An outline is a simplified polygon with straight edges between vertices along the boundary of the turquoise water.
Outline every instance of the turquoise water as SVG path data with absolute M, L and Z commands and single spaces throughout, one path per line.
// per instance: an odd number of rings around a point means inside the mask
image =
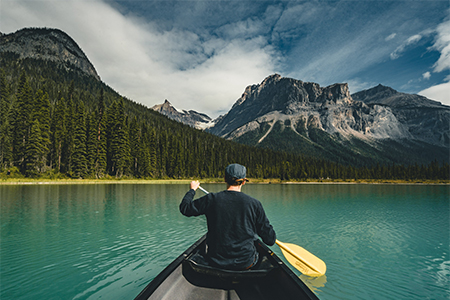
M 166 266 L 205 232 L 205 218 L 185 218 L 178 212 L 178 205 L 188 185 L 146 185 L 118 184 L 114 185 L 66 185 L 0 186 L 1 212 L 0 299 L 132 299 Z M 325 185 L 311 184 L 289 185 L 249 185 L 244 186 L 245 192 L 261 200 L 268 216 L 276 231 L 279 240 L 300 245 L 325 261 L 327 265 L 327 275 L 316 279 L 300 276 L 321 299 L 449 299 L 450 268 L 449 245 L 450 224 L 449 217 L 449 186 L 394 185 Z M 223 189 L 224 185 L 204 184 L 205 188 L 211 192 Z M 282 258 L 281 250 L 274 245 L 273 250 Z

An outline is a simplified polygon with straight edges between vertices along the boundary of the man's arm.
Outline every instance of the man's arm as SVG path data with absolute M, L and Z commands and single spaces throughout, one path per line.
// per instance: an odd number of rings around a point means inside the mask
M 257 228 L 258 232 L 257 231 L 258 234 L 262 239 L 264 243 L 270 246 L 274 245 L 276 240 L 276 234 L 266 215 L 262 205 L 261 204 L 258 220 Z
M 190 190 L 186 193 L 181 202 L 179 208 L 181 213 L 186 216 L 190 217 L 191 216 L 198 216 L 205 213 L 206 207 L 206 196 L 203 197 L 194 201 L 193 200 L 195 193 L 196 190 L 200 185 L 199 181 L 192 181 L 190 184 Z

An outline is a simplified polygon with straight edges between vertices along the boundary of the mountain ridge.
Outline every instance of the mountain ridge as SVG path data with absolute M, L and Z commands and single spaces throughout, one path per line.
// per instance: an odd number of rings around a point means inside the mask
M 316 83 L 302 81 L 274 74 L 265 78 L 261 83 L 247 86 L 241 96 L 227 113 L 211 121 L 202 129 L 213 134 L 248 145 L 303 154 L 325 158 L 330 158 L 335 161 L 364 161 L 366 165 L 376 161 L 387 163 L 397 162 L 407 163 L 437 160 L 448 161 L 450 111 L 450 107 L 422 96 L 403 93 L 382 85 L 351 95 L 347 83 L 338 83 L 323 87 Z
M 336 161 L 352 159 L 358 157 L 365 162 L 381 160 L 385 162 L 400 161 L 408 164 L 407 153 L 417 153 L 411 156 L 411 161 L 419 162 L 427 158 L 422 158 L 426 152 L 426 156 L 448 161 L 450 111 L 450 107 L 422 96 L 400 93 L 391 88 L 380 85 L 374 88 L 357 93 L 354 99 L 350 93 L 347 84 L 338 83 L 326 87 L 290 78 L 283 78 L 278 73 L 267 77 L 259 84 L 248 86 L 227 114 L 214 121 L 214 126 L 205 130 L 225 138 L 250 145 L 313 155 L 318 154 L 322 157 L 332 157 Z
M 444 105 L 441 102 L 432 100 L 420 95 L 408 94 L 399 92 L 391 88 L 380 85 L 376 87 L 356 93 L 352 95 L 353 99 L 364 102 L 369 105 L 380 105 L 390 107 L 395 117 L 407 126 L 409 131 L 414 138 L 428 143 L 445 146 L 449 146 L 449 116 L 450 106 Z
M 176 109 L 166 98 L 165 103 L 161 104 L 154 105 L 151 109 L 160 113 L 175 121 L 188 125 L 197 129 L 204 129 L 210 126 L 212 119 L 205 114 L 197 112 L 193 110 L 185 111 L 187 110 L 180 110 Z
M 352 94 L 352 98 L 355 100 L 362 101 L 367 104 L 374 104 L 385 105 L 396 108 L 401 108 L 399 107 L 408 108 L 415 108 L 419 107 L 438 108 L 446 107 L 450 108 L 450 106 L 443 105 L 441 102 L 429 99 L 423 96 L 419 95 L 403 93 L 399 92 L 392 88 L 380 84 L 375 87 Z
M 0 35 L 0 52 L 8 52 L 18 54 L 20 59 L 24 59 L 28 58 L 45 60 L 57 62 L 63 62 L 66 69 L 78 69 L 86 75 L 92 76 L 97 80 L 101 80 L 93 65 L 79 46 L 68 34 L 58 29 L 48 28 L 24 28 L 13 33 Z

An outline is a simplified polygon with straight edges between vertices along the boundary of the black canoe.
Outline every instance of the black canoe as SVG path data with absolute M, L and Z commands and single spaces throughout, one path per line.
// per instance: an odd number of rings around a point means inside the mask
M 152 299 L 171 299 L 182 300 L 189 299 L 194 300 L 211 299 L 215 300 L 224 299 L 253 299 L 257 300 L 272 299 L 318 299 L 316 295 L 302 282 L 298 276 L 294 273 L 265 245 L 259 240 L 256 244 L 260 257 L 259 262 L 254 269 L 243 271 L 228 271 L 207 266 L 202 260 L 198 253 L 205 248 L 205 242 L 206 236 L 203 236 L 161 272 L 158 276 L 153 279 L 134 300 Z

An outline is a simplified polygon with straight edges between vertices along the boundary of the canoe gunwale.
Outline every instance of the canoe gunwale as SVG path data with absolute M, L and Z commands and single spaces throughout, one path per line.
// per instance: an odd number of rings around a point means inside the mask
M 206 234 L 205 234 L 171 263 L 152 280 L 141 292 L 135 299 L 136 300 L 148 299 L 152 294 L 164 281 L 191 253 L 206 239 Z
M 188 261 L 191 256 L 196 253 L 205 241 L 207 235 L 205 234 L 171 263 L 150 282 L 140 293 L 134 300 L 141 300 L 148 299 L 157 291 L 162 292 L 158 289 L 174 271 L 182 269 L 179 274 L 186 280 L 195 286 L 217 289 L 230 290 L 237 288 L 242 290 L 242 287 L 249 285 L 254 286 L 258 285 L 257 281 L 263 280 L 258 284 L 269 285 L 276 290 L 282 288 L 290 290 L 288 299 L 299 299 L 320 300 L 291 269 L 274 253 L 264 244 L 258 240 L 257 249 L 266 256 L 268 261 L 273 267 L 267 271 L 267 276 L 261 277 L 257 271 L 255 277 L 248 276 L 240 277 L 235 281 L 231 278 L 222 278 L 199 273 L 194 270 L 195 266 Z M 266 290 L 265 293 L 271 293 L 273 297 L 263 297 L 269 299 L 280 298 L 270 290 Z M 230 274 L 234 271 L 225 271 L 224 274 Z

